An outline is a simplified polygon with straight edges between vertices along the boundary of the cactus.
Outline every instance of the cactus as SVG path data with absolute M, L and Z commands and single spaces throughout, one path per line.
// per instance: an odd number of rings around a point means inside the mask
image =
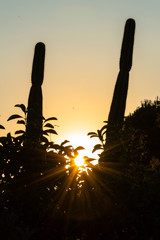
M 42 115 L 43 117 L 42 110 L 42 91 L 41 86 L 43 82 L 44 70 L 45 49 L 45 45 L 43 43 L 39 42 L 40 43 L 37 43 L 35 47 L 35 51 L 33 61 L 32 72 L 31 79 L 32 85 L 30 91 L 28 102 L 28 112 L 27 116 L 26 133 L 26 142 L 39 142 L 41 141 L 42 129 Z
M 113 130 L 115 126 L 120 126 L 123 121 L 126 104 L 127 93 L 128 89 L 129 76 L 129 72 L 132 66 L 132 59 L 133 51 L 134 39 L 135 25 L 135 21 L 132 19 L 128 19 L 126 22 L 125 26 L 123 39 L 122 44 L 120 62 L 120 69 L 115 87 L 112 101 L 108 119 L 108 127 L 107 134 L 106 143 L 111 140 L 113 132 L 110 135 L 110 130 Z

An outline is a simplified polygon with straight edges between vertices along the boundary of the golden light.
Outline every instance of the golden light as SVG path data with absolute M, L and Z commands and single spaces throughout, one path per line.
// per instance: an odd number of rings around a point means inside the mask
M 92 153 L 93 148 L 95 144 L 99 143 L 97 137 L 96 139 L 94 138 L 90 139 L 87 135 L 86 133 L 78 132 L 66 132 L 65 135 L 67 136 L 63 138 L 70 141 L 69 142 L 68 145 L 72 145 L 75 149 L 76 148 L 79 146 L 85 147 L 84 148 L 83 150 L 79 150 L 78 153 L 79 153 L 78 157 L 74 160 L 75 164 L 76 165 L 80 167 L 81 166 L 83 166 L 88 163 L 84 163 L 84 159 L 83 158 L 87 156 L 88 157 L 93 159 L 94 160 L 90 163 L 94 165 L 98 164 L 98 160 L 99 156 L 97 155 L 101 152 L 99 151 L 95 151 L 97 152 Z M 60 144 L 62 142 L 61 140 Z
M 83 166 L 85 162 L 84 163 L 84 159 L 83 156 L 79 155 L 73 160 L 75 161 L 75 165 L 79 166 L 77 167 Z
M 67 140 L 69 140 L 72 146 L 75 148 L 79 146 L 81 146 L 85 148 L 84 150 L 81 150 L 77 153 L 79 153 L 78 158 L 79 156 L 79 159 L 84 157 L 85 156 L 92 157 L 90 158 L 98 159 L 98 155 L 97 152 L 93 153 L 92 152 L 94 145 L 97 144 L 97 139 L 90 139 L 87 135 L 86 133 L 82 133 L 78 132 L 76 133 L 71 133 L 69 134 L 68 132 L 68 136 Z M 81 160 L 81 161 L 85 161 L 83 160 L 85 159 Z

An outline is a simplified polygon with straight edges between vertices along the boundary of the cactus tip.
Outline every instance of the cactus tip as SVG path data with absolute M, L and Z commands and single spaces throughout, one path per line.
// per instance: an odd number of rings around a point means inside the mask
M 45 50 L 45 44 L 43 42 L 39 42 L 35 45 L 35 49 L 40 49 L 43 50 L 41 49 Z
M 126 24 L 130 24 L 135 25 L 135 20 L 133 18 L 129 18 L 128 20 L 127 18 Z

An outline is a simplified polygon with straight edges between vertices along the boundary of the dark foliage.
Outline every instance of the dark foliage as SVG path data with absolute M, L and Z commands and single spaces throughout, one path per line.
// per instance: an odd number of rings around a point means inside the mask
M 160 160 L 160 117 L 159 119 L 160 113 L 160 100 L 157 98 L 154 102 L 146 100 L 141 103 L 141 107 L 137 108 L 135 112 L 127 117 L 126 117 L 124 125 L 121 134 L 125 149 L 128 151 L 128 154 L 134 156 L 137 162 L 140 161 L 144 163 L 149 164 L 151 159 L 154 158 L 159 158 Z M 128 141 L 127 143 L 127 139 L 128 137 Z
M 94 166 L 88 161 L 88 166 L 81 171 L 74 164 L 74 159 L 83 147 L 78 147 L 74 149 L 67 140 L 66 140 L 59 145 L 48 141 L 28 147 L 23 145 L 24 137 L 23 133 L 19 132 L 18 137 L 12 137 L 10 133 L 0 139 L 0 182 L 1 202 L 0 206 L 1 216 L 0 220 L 1 232 L 1 237 L 7 239 L 27 239 L 29 240 L 54 239 L 138 239 L 147 240 L 160 238 L 159 227 L 160 229 L 160 192 L 158 191 L 160 184 L 160 164 L 158 148 L 156 141 L 160 142 L 158 132 L 160 127 L 159 114 L 159 99 L 154 102 L 148 101 L 143 101 L 141 107 L 137 108 L 134 113 L 125 118 L 124 124 L 119 131 L 119 145 L 112 148 L 112 154 L 117 157 L 112 162 L 106 161 L 100 161 L 100 165 Z M 108 124 L 106 121 L 104 127 L 96 133 L 92 132 L 88 134 L 91 137 L 97 137 L 101 140 L 101 145 L 95 145 L 94 152 L 98 149 L 104 149 L 104 145 L 105 141 L 104 137 Z M 44 124 L 44 128 L 54 130 L 54 125 L 48 122 L 56 119 L 56 118 L 43 119 Z M 24 122 L 19 124 L 25 125 L 25 119 L 20 116 L 14 119 Z M 103 150 L 100 160 L 107 156 Z M 50 132 L 42 132 L 47 136 Z

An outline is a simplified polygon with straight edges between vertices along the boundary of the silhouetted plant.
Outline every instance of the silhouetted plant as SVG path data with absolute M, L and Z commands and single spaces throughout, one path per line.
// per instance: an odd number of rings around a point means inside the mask
M 69 142 L 70 141 L 66 140 L 64 141 L 59 145 L 60 144 L 54 144 L 51 146 L 54 150 L 55 151 L 60 155 L 64 157 L 68 157 L 66 158 L 68 159 L 72 162 L 78 155 L 78 151 L 82 150 L 85 148 L 81 146 L 79 146 L 75 148 L 71 145 L 65 145 L 69 143 Z
M 86 172 L 82 172 L 79 183 L 77 185 L 77 168 L 72 164 L 79 151 L 85 149 L 80 146 L 75 148 L 66 140 L 59 145 L 48 141 L 47 137 L 51 134 L 55 134 L 54 125 L 48 122 L 57 119 L 53 117 L 45 119 L 41 116 L 39 123 L 39 133 L 35 132 L 34 139 L 30 138 L 30 142 L 35 142 L 44 147 L 44 151 L 33 151 L 35 148 L 27 148 L 26 152 L 19 156 L 20 150 L 25 148 L 22 143 L 25 138 L 25 131 L 21 130 L 16 131 L 16 135 L 23 138 L 22 142 L 18 137 L 12 137 L 10 133 L 5 137 L 0 137 L 0 189 L 1 199 L 0 209 L 1 215 L 0 222 L 2 238 L 9 239 L 89 239 L 128 239 L 128 235 L 131 239 L 160 239 L 159 229 L 160 227 L 160 209 L 159 205 L 160 193 L 159 189 L 160 183 L 160 156 L 159 152 L 160 132 L 160 102 L 158 99 L 153 103 L 147 100 L 132 114 L 125 118 L 125 122 L 116 123 L 112 122 L 112 130 L 106 120 L 104 126 L 96 132 L 91 132 L 87 134 L 91 137 L 97 137 L 101 143 L 94 146 L 93 152 L 99 149 L 106 150 L 106 134 L 113 134 L 113 140 L 118 135 L 118 141 L 120 149 L 118 157 L 122 162 L 124 158 L 130 164 L 113 164 L 113 169 L 106 166 L 99 167 L 95 171 L 91 171 L 88 180 Z M 35 113 L 30 114 L 33 118 L 27 119 L 28 112 L 24 104 L 17 104 L 16 107 L 20 107 L 24 113 L 24 117 L 17 114 L 12 115 L 8 120 L 17 119 L 17 124 L 22 124 L 25 128 L 29 120 L 33 120 Z M 23 171 L 23 160 L 30 161 L 30 156 L 32 160 L 38 160 L 33 167 Z M 150 165 L 144 167 L 144 154 L 150 161 Z M 67 163 L 71 164 L 69 170 L 63 167 Z M 137 166 L 140 160 L 143 166 Z M 45 158 L 40 156 L 45 151 Z M 30 150 L 28 157 L 24 155 Z M 46 148 L 52 151 L 47 153 Z M 28 174 L 28 183 L 25 177 Z M 0 129 L 5 129 L 1 124 Z M 135 160 L 136 165 L 132 164 Z
M 124 127 L 123 131 L 122 132 L 122 138 L 126 138 L 130 139 L 126 145 L 128 146 L 128 152 L 132 151 L 131 157 L 132 156 L 137 153 L 137 158 L 134 159 L 145 163 L 149 163 L 152 157 L 160 158 L 160 150 L 159 146 L 160 138 L 160 127 L 159 122 L 160 122 L 159 118 L 160 110 L 160 101 L 158 98 L 153 102 L 149 100 L 146 100 L 142 102 L 140 107 L 139 107 L 131 114 L 125 118 Z
M 100 162 L 106 161 L 110 161 L 111 157 L 115 161 L 132 163 L 133 164 L 149 164 L 152 158 L 160 159 L 160 150 L 159 146 L 160 138 L 160 101 L 158 97 L 155 101 L 148 100 L 144 100 L 141 104 L 141 106 L 136 109 L 133 113 L 126 117 L 122 125 L 121 126 L 114 124 L 110 130 L 109 134 L 111 134 L 113 139 L 117 138 L 116 142 L 111 141 L 109 145 L 105 146 L 105 137 L 107 133 L 108 135 L 108 130 L 109 126 L 107 121 L 104 122 L 108 124 L 106 124 L 99 130 L 96 132 L 91 132 L 87 134 L 92 138 L 95 137 L 99 138 L 101 144 L 96 144 L 93 149 L 93 152 L 97 150 L 104 150 L 100 155 Z
M 40 42 L 36 44 L 35 49 L 34 57 L 33 61 L 32 74 L 31 81 L 32 79 L 32 84 L 29 96 L 28 103 L 27 126 L 26 124 L 26 143 L 27 145 L 27 141 L 41 142 L 41 138 L 42 134 L 41 135 L 42 129 L 42 115 L 43 117 L 42 108 L 42 93 L 41 86 L 43 82 L 44 70 L 45 49 L 45 45 Z
M 159 125 L 160 104 L 160 101 L 158 97 L 157 98 L 156 100 L 152 102 L 151 100 L 145 100 L 141 102 L 141 106 L 136 109 L 133 113 L 128 116 L 127 117 L 125 121 L 126 124 L 131 124 L 137 129 L 141 129 L 146 131 L 150 131 L 151 130 L 155 127 L 158 127 Z
M 96 131 L 98 132 L 89 132 L 87 135 L 91 138 L 95 137 L 98 138 L 101 143 L 102 144 L 96 144 L 93 149 L 92 152 L 93 153 L 98 150 L 104 150 L 106 141 L 106 137 L 105 139 L 106 135 L 107 129 L 108 124 L 106 124 L 99 130 Z M 104 121 L 104 123 L 109 123 L 106 121 Z
M 4 129 L 6 128 L 2 125 L 0 125 L 0 129 Z
M 107 131 L 106 144 L 108 144 L 108 140 L 110 142 L 111 138 L 113 141 L 112 128 L 112 127 L 115 128 L 115 134 L 117 130 L 118 129 L 114 127 L 117 126 L 119 127 L 122 124 L 124 116 L 128 88 L 129 74 L 130 68 L 131 70 L 132 62 L 133 46 L 134 42 L 135 22 L 133 19 L 128 19 L 126 22 L 125 26 L 123 39 L 122 44 L 120 60 L 120 70 L 115 87 L 111 106 L 108 118 L 108 127 Z
M 56 117 L 52 117 L 45 119 L 47 118 L 42 117 L 42 121 L 41 138 L 41 142 L 37 143 L 39 144 L 44 143 L 44 145 L 46 148 L 52 144 L 53 143 L 49 141 L 46 136 L 49 136 L 49 134 L 57 134 L 57 133 L 54 129 L 54 125 L 49 122 L 49 121 L 56 120 L 58 119 Z M 27 125 L 27 116 L 28 110 L 25 106 L 24 104 L 16 104 L 15 107 L 19 107 L 23 112 L 24 116 L 18 114 L 14 114 L 9 117 L 7 121 L 14 120 L 14 119 L 18 119 L 17 122 L 18 126 L 19 124 L 24 126 L 25 129 Z M 26 134 L 25 130 L 17 130 L 15 133 L 15 135 L 19 135 L 19 136 L 15 138 L 20 141 L 23 145 L 26 138 Z M 33 144 L 36 144 L 37 142 L 32 141 Z M 43 129 L 44 127 L 44 131 Z
M 57 133 L 54 129 L 54 125 L 47 121 L 57 120 L 57 118 L 56 117 L 52 117 L 48 118 L 47 119 L 43 117 L 42 123 L 42 127 L 41 140 L 43 142 L 47 145 L 45 146 L 51 147 L 52 142 L 51 142 L 44 136 L 49 136 L 49 134 L 56 134 L 57 136 Z
M 7 121 L 14 120 L 14 119 L 18 119 L 17 122 L 18 126 L 19 124 L 24 126 L 25 127 L 26 127 L 27 121 L 27 111 L 28 113 L 27 109 L 24 104 L 17 104 L 14 106 L 20 108 L 23 112 L 24 116 L 22 116 L 18 114 L 14 114 L 9 117 Z M 26 136 L 25 131 L 26 130 L 17 130 L 15 133 L 15 135 L 20 135 L 16 138 L 19 139 L 22 141 L 20 142 L 24 142 L 25 136 Z
M 21 141 L 18 139 L 10 135 L 12 134 L 8 133 L 7 136 L 1 137 L 0 138 L 0 159 L 1 163 L 0 170 L 0 182 L 5 185 L 2 187 L 5 188 L 12 180 L 13 182 L 14 177 L 17 177 L 21 172 L 23 167 L 22 166 L 23 164 L 21 160 L 20 162 L 18 157 L 21 149 Z
M 159 186 L 159 158 L 152 157 L 150 164 L 146 170 L 142 167 L 137 167 L 138 164 L 132 164 L 135 158 L 138 158 L 145 149 L 145 132 L 140 129 L 141 123 L 139 123 L 139 129 L 134 128 L 134 124 L 138 126 L 138 118 L 143 119 L 141 115 L 146 116 L 145 110 L 148 117 L 146 126 L 147 132 L 151 123 L 154 129 L 158 130 L 159 124 L 159 107 L 157 102 L 155 107 L 154 103 L 142 103 L 142 106 L 130 116 L 126 117 L 122 127 L 119 131 L 122 151 L 122 155 L 131 164 L 123 165 L 118 164 L 118 173 L 111 168 L 109 173 L 103 168 L 94 168 L 88 175 L 83 171 L 77 181 L 78 172 L 77 168 L 73 166 L 72 161 L 82 147 L 73 148 L 67 140 L 59 144 L 52 144 L 53 148 L 53 155 L 48 152 L 45 160 L 47 168 L 37 169 L 38 175 L 26 186 L 24 179 L 26 172 L 21 168 L 20 161 L 17 165 L 16 159 L 18 155 L 10 161 L 6 162 L 3 169 L 1 163 L 0 176 L 0 192 L 2 192 L 1 203 L 1 212 L 4 217 L 1 226 L 6 229 L 12 231 L 13 235 L 7 233 L 7 237 L 14 236 L 20 236 L 24 237 L 24 232 L 35 239 L 45 238 L 52 239 L 54 234 L 57 240 L 63 237 L 70 238 L 85 237 L 92 240 L 96 235 L 96 240 L 101 236 L 105 238 L 105 232 L 110 239 L 125 237 L 129 234 L 136 239 L 146 231 L 145 240 L 148 235 L 153 237 L 153 233 L 150 234 L 150 230 L 146 230 L 146 225 L 142 220 L 147 218 L 148 213 L 153 223 L 150 224 L 151 232 L 154 228 L 154 224 L 159 218 L 160 214 L 159 207 L 159 193 L 157 190 Z M 102 148 L 105 143 L 105 135 L 108 125 L 105 120 L 105 124 L 100 130 L 87 134 L 91 137 L 97 137 L 101 142 Z M 6 144 L 11 146 L 15 149 L 15 138 L 8 134 L 7 139 L 0 139 Z M 49 118 L 44 121 L 44 127 L 53 129 L 54 126 L 48 125 L 50 120 L 55 120 L 55 118 Z M 95 226 L 90 232 L 88 229 L 88 224 Z M 70 167 L 67 170 L 64 165 L 70 163 Z M 23 116 L 19 115 L 21 118 L 14 118 L 12 119 L 23 120 Z M 83 217 L 83 223 L 79 222 L 79 217 Z M 64 229 L 63 233 L 59 232 L 59 228 Z M 73 229 L 73 223 L 79 226 Z M 152 123 L 152 113 L 154 113 L 154 120 Z M 16 179 L 19 186 L 15 188 Z M 160 234 L 154 231 L 154 236 Z M 32 177 L 32 172 L 28 177 Z M 116 220 L 122 218 L 123 221 Z M 67 224 L 67 234 L 65 231 Z M 129 146 L 130 142 L 134 145 Z M 131 155 L 135 157 L 130 159 Z M 140 221 L 137 215 L 141 217 Z M 2 234 L 5 232 L 2 228 Z M 39 160 L 38 164 L 42 164 Z M 53 162 L 57 162 L 56 166 Z

